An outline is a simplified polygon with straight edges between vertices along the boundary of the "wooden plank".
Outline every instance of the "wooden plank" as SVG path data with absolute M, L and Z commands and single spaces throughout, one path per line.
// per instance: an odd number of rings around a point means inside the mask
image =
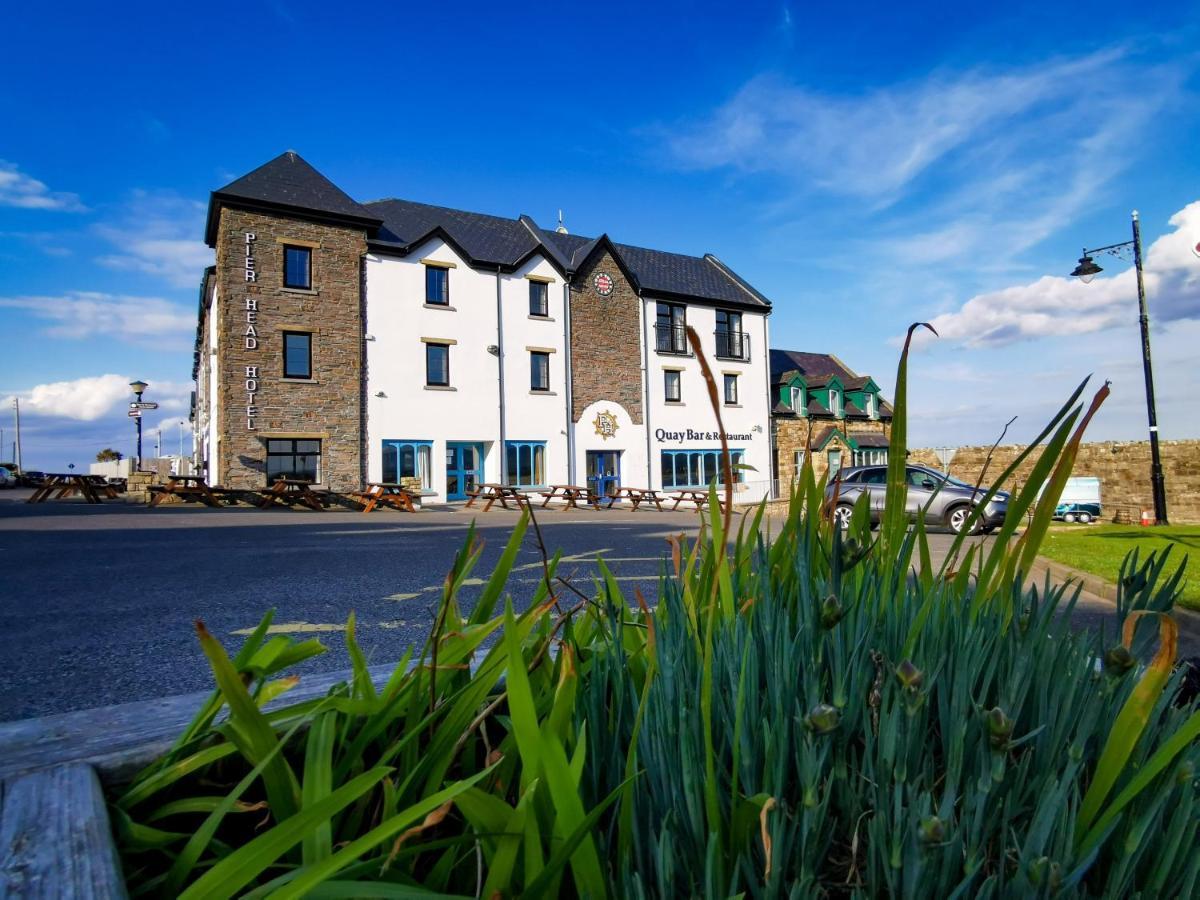
M 13 778 L 0 785 L 0 897 L 33 900 L 57 900 L 61 898 L 126 898 L 127 894 L 112 837 L 102 789 L 95 771 L 85 764 L 64 765 Z
M 116 705 L 0 724 L 0 779 L 46 767 L 70 763 L 85 763 L 95 767 L 105 784 L 119 784 L 125 782 L 169 747 L 195 715 L 212 691 L 203 691 L 151 700 Z M 271 708 L 323 696 L 333 684 L 351 680 L 352 672 L 344 671 L 303 676 L 300 685 L 266 707 Z M 377 685 L 382 686 L 394 670 L 394 665 L 371 666 L 370 672 Z

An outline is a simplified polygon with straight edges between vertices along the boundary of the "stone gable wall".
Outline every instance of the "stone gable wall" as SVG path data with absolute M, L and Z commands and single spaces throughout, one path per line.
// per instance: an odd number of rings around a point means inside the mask
M 784 493 L 798 474 L 794 461 L 796 451 L 804 450 L 811 434 L 818 434 L 828 425 L 835 424 L 834 420 L 825 419 L 773 417 L 771 425 L 774 429 L 777 460 L 775 476 L 778 480 L 780 491 Z M 840 437 L 833 437 L 822 451 L 813 453 L 812 460 L 815 476 L 818 480 L 826 474 L 828 467 L 827 451 L 835 445 L 843 450 L 843 466 L 851 465 L 851 450 Z M 881 420 L 849 420 L 845 423 L 837 419 L 836 425 L 840 433 L 846 423 L 852 432 L 889 434 L 887 423 Z
M 585 408 L 598 401 L 605 400 L 619 403 L 629 414 L 634 425 L 644 422 L 643 400 L 640 298 L 626 279 L 609 252 L 605 251 L 575 276 L 570 287 L 572 387 L 572 421 L 579 422 Z M 593 288 L 593 276 L 602 271 L 614 279 L 614 290 L 609 297 L 601 297 Z
M 226 488 L 256 489 L 266 486 L 266 437 L 271 436 L 310 436 L 322 439 L 321 484 L 332 491 L 358 490 L 363 484 L 363 331 L 362 260 L 366 246 L 364 231 L 227 208 L 221 211 L 217 250 L 218 299 L 221 305 L 219 345 L 220 435 L 219 464 L 210 477 Z M 312 331 L 312 381 L 283 379 L 282 333 L 287 330 Z M 311 293 L 282 288 L 283 246 L 278 239 L 313 245 Z M 254 397 L 255 429 L 247 428 L 246 366 L 258 366 L 258 390 Z M 257 302 L 257 349 L 246 349 L 247 298 Z M 254 232 L 255 282 L 245 281 L 245 232 Z
M 1092 476 L 1100 478 L 1104 520 L 1110 520 L 1121 510 L 1137 522 L 1141 510 L 1153 508 L 1150 478 L 1150 450 L 1148 442 L 1098 442 L 1081 444 L 1072 476 Z M 1200 440 L 1160 441 L 1169 519 L 1173 524 L 1200 523 Z M 991 447 L 964 447 L 956 450 L 949 463 L 950 472 L 963 480 L 975 483 Z M 1019 445 L 1003 445 L 996 449 L 988 470 L 993 476 L 1002 472 L 1025 448 Z M 931 449 L 915 449 L 910 452 L 909 461 L 940 469 L 941 465 L 936 452 Z M 1034 454 L 1014 474 L 1014 486 L 1025 481 L 1036 458 Z

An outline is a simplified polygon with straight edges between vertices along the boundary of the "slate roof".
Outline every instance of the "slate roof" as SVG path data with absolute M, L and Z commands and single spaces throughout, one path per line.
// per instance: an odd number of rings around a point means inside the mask
M 860 448 L 886 448 L 890 444 L 888 436 L 878 432 L 862 432 L 852 431 L 848 434 L 855 444 Z
M 405 254 L 433 236 L 444 238 L 474 266 L 513 270 L 541 251 L 565 274 L 572 275 L 598 245 L 608 242 L 623 269 L 645 293 L 770 310 L 771 302 L 711 254 L 697 257 L 613 243 L 605 236 L 590 238 L 541 229 L 530 217 L 508 218 L 397 199 L 357 203 L 293 151 L 289 151 L 213 193 L 205 236 L 211 246 L 215 243 L 217 212 L 222 204 L 285 211 L 322 220 L 350 222 L 366 229 L 372 250 Z
M 206 234 L 208 245 L 215 246 L 217 218 L 216 213 L 222 202 L 315 215 L 319 218 L 346 221 L 374 231 L 380 223 L 380 219 L 356 202 L 293 151 L 288 151 L 214 192 L 210 203 Z
M 772 349 L 770 353 L 770 363 L 772 380 L 778 383 L 786 372 L 797 371 L 808 380 L 817 377 L 827 379 L 835 374 L 844 382 L 858 376 L 847 368 L 837 358 L 829 354 L 824 354 Z
M 809 413 L 813 415 L 830 415 L 828 408 L 819 401 L 815 399 L 810 399 L 807 408 Z

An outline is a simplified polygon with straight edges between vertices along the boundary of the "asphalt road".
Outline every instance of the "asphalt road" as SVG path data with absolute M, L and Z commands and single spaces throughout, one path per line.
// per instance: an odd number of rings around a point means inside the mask
M 34 506 L 22 503 L 26 492 L 0 492 L 0 722 L 207 689 L 211 678 L 194 636 L 193 620 L 202 619 L 233 653 L 266 610 L 274 607 L 276 630 L 322 640 L 330 651 L 296 669 L 300 674 L 349 668 L 341 632 L 351 610 L 357 615 L 359 641 L 372 666 L 398 660 L 409 645 L 424 641 L 446 576 L 474 518 L 486 548 L 475 574 L 486 578 L 506 543 L 517 514 L 498 510 L 477 516 L 467 512 L 373 513 L 235 509 L 213 510 L 193 505 L 146 508 L 110 502 L 97 507 L 70 501 Z M 636 586 L 653 604 L 670 534 L 696 530 L 695 513 L 543 510 L 539 516 L 547 546 L 564 550 L 561 571 L 587 592 L 601 554 L 631 599 Z M 518 609 L 527 605 L 541 577 L 541 556 L 527 537 L 508 588 Z M 1081 627 L 1111 626 L 1112 604 L 1086 594 L 1072 619 Z M 1200 621 L 1182 622 L 1181 655 L 1200 653 Z M 460 597 L 464 611 L 472 606 L 481 582 L 472 579 Z M 930 542 L 936 562 L 950 545 L 949 535 L 935 535 Z

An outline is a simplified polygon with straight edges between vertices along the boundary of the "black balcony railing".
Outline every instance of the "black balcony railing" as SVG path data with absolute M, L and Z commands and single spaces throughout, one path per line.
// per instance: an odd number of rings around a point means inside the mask
M 739 331 L 717 330 L 715 334 L 716 346 L 716 356 L 720 358 L 746 361 L 750 360 L 750 335 Z
M 655 327 L 656 335 L 656 348 L 659 353 L 678 354 L 684 354 L 688 353 L 686 333 L 686 326 L 679 324 L 672 324 L 656 323 Z

